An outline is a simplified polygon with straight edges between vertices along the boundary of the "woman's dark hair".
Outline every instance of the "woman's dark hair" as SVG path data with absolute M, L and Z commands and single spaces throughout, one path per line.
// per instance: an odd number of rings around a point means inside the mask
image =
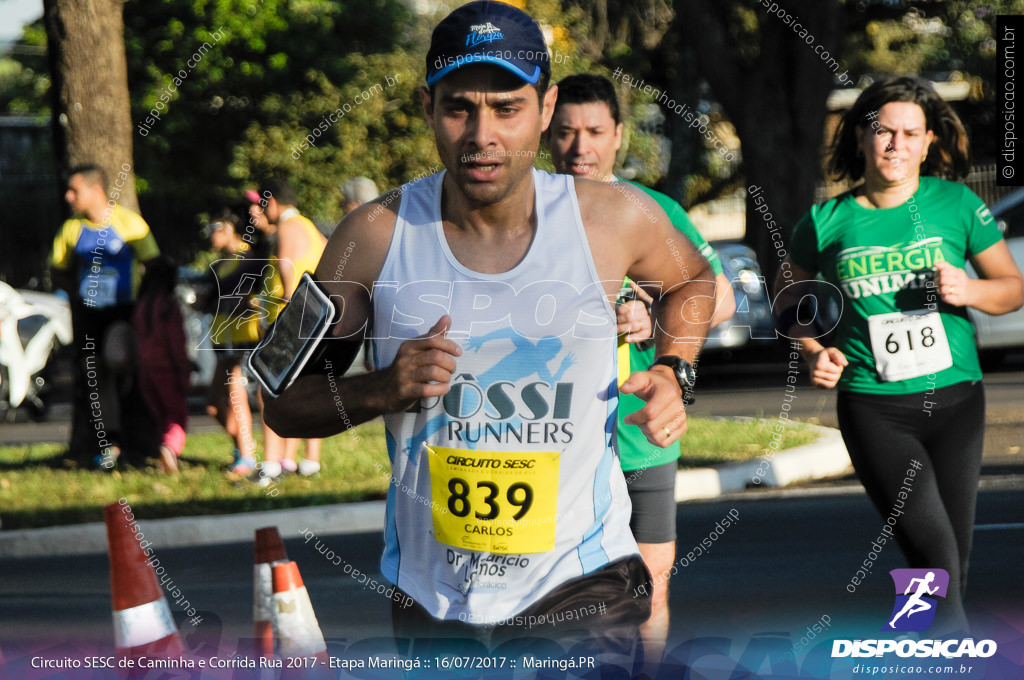
M 855 130 L 860 127 L 870 131 L 873 117 L 868 117 L 889 102 L 907 102 L 917 104 L 924 112 L 927 128 L 935 134 L 926 159 L 921 166 L 921 174 L 958 179 L 969 173 L 968 154 L 968 140 L 963 124 L 948 103 L 941 98 L 927 81 L 913 76 L 887 76 L 866 88 L 843 116 L 836 130 L 829 152 L 829 170 L 839 179 L 859 180 L 864 174 L 865 159 L 859 152 Z
M 240 221 L 236 212 L 227 207 L 223 207 L 218 212 L 211 216 L 210 223 L 212 224 L 220 222 L 225 222 L 230 224 L 235 232 L 238 234 Z
M 174 290 L 177 283 L 177 268 L 170 259 L 164 256 L 159 256 L 145 263 L 145 272 L 140 285 L 137 298 L 139 303 L 146 302 L 144 323 L 146 331 L 153 327 L 153 317 L 163 314 L 163 310 L 158 308 L 166 305 L 166 301 L 170 300 L 173 304 L 177 304 L 174 295 Z

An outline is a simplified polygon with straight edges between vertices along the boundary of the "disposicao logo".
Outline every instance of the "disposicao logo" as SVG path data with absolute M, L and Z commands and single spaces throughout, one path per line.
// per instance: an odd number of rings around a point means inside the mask
M 949 575 L 944 569 L 896 569 L 889 572 L 894 582 L 895 602 L 882 632 L 918 632 L 926 630 L 933 624 L 939 602 L 937 598 L 945 598 L 949 584 Z M 983 640 L 976 642 L 972 638 L 936 640 L 931 639 L 867 640 L 833 640 L 831 657 L 878 657 L 894 652 L 900 657 L 942 657 L 946 658 L 965 657 L 991 657 L 997 650 L 997 644 L 992 640 Z
M 881 631 L 924 631 L 932 625 L 938 604 L 936 597 L 945 598 L 949 582 L 949 574 L 944 569 L 895 569 L 890 572 L 895 588 L 896 595 L 893 609 L 888 622 Z

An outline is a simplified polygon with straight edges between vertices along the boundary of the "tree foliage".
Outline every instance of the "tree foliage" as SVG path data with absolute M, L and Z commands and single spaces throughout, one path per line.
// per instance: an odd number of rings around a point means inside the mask
M 782 262 L 771 241 L 772 227 L 781 227 L 785 236 L 814 199 L 814 187 L 820 178 L 820 151 L 828 95 L 843 70 L 839 52 L 844 26 L 844 6 L 837 0 L 795 0 L 784 9 L 785 16 L 769 13 L 761 2 L 751 0 L 723 4 L 708 0 L 677 3 L 683 40 L 692 45 L 697 66 L 741 141 L 744 184 L 761 186 L 774 220 L 764 221 L 748 201 L 745 241 L 754 248 L 765 271 L 772 276 Z M 831 67 L 816 49 L 834 54 L 837 65 Z
M 379 181 L 389 177 L 371 153 L 325 156 L 322 151 L 295 159 L 289 153 L 305 131 L 351 96 L 356 83 L 383 80 L 383 72 L 409 69 L 400 43 L 408 38 L 411 14 L 399 0 L 347 0 L 214 0 L 207 2 L 172 0 L 161 3 L 130 2 L 126 11 L 126 30 L 133 96 L 133 112 L 139 136 L 139 163 L 145 191 L 155 196 L 195 196 L 204 202 L 188 206 L 192 212 L 215 209 L 217 203 L 238 203 L 241 189 L 272 173 L 294 181 L 299 192 L 301 208 L 322 223 L 338 218 L 339 184 L 352 175 L 366 174 Z M 402 137 L 410 131 L 400 115 L 405 102 L 397 90 L 386 97 L 375 97 L 359 114 L 366 121 L 372 110 L 378 116 L 374 122 Z M 352 118 L 333 130 L 335 144 L 343 137 L 352 151 L 359 146 Z M 147 131 L 145 124 L 152 112 L 160 116 Z
M 977 160 L 990 162 L 997 154 L 997 136 L 991 129 L 995 125 L 996 15 L 1024 15 L 1024 0 L 948 0 L 944 2 L 923 2 L 919 0 L 906 7 L 890 8 L 882 4 L 870 4 L 848 16 L 852 26 L 844 50 L 852 71 L 863 74 L 894 73 L 913 73 L 934 79 L 968 83 L 969 98 L 956 106 L 971 136 L 972 156 Z
M 341 214 L 339 185 L 352 176 L 367 175 L 383 190 L 439 167 L 418 97 L 430 29 L 457 1 L 439 3 L 435 15 L 417 15 L 404 0 L 166 0 L 158 3 L 129 0 L 123 8 L 138 191 L 144 212 L 165 248 L 184 254 L 198 243 L 195 214 L 242 202 L 240 192 L 265 175 L 282 175 L 297 184 L 302 209 L 322 225 L 334 223 Z M 681 107 L 707 115 L 713 124 L 735 131 L 741 142 L 742 162 L 723 164 L 701 134 L 649 94 L 617 84 L 628 111 L 626 172 L 691 204 L 741 184 L 760 183 L 786 229 L 809 206 L 818 179 L 825 103 L 836 77 L 798 34 L 756 0 L 733 2 L 652 0 L 533 0 L 514 2 L 542 21 L 553 51 L 553 80 L 585 70 L 610 75 L 615 69 L 655 87 Z M 975 150 L 985 155 L 983 127 L 991 122 L 995 14 L 1024 12 L 1024 0 L 952 0 L 940 3 L 911 0 L 907 6 L 873 0 L 785 0 L 786 9 L 857 79 L 885 72 L 955 73 L 973 85 L 966 120 L 974 129 Z M 18 52 L 0 59 L 0 113 L 49 116 L 50 79 L 39 49 L 47 43 L 40 23 L 27 27 Z M 776 256 L 755 237 L 769 266 Z
M 50 116 L 50 104 L 48 96 L 51 80 L 46 55 L 47 39 L 42 19 L 25 26 L 21 38 L 8 54 L 0 55 L 0 113 L 7 115 L 43 118 Z

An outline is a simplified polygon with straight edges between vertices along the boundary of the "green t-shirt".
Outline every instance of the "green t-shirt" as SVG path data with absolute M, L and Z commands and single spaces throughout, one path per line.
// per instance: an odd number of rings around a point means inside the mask
M 646 402 L 635 395 L 619 394 L 619 403 L 617 413 L 617 438 L 622 469 L 628 471 L 646 468 L 668 463 L 680 458 L 679 442 L 665 448 L 660 448 L 649 443 L 638 426 L 624 424 L 623 420 L 625 416 L 642 408 Z M 723 268 L 712 246 L 703 238 L 682 207 L 667 195 L 635 183 L 630 182 L 655 199 L 669 217 L 673 225 L 686 236 L 709 262 L 716 276 L 723 273 Z M 642 352 L 633 342 L 629 347 L 629 371 L 646 370 L 655 360 L 655 351 L 653 347 Z
M 932 282 L 935 263 L 943 260 L 962 269 L 967 259 L 996 244 L 1002 237 L 985 203 L 962 184 L 922 176 L 917 192 L 902 205 L 887 209 L 870 209 L 858 204 L 851 191 L 812 208 L 794 228 L 789 249 L 794 263 L 841 289 L 844 307 L 837 329 L 836 345 L 851 362 L 843 371 L 838 388 L 854 392 L 885 394 L 910 394 L 982 378 L 975 345 L 974 330 L 965 308 L 944 304 Z M 915 321 L 907 314 L 936 312 L 941 323 L 937 328 L 934 318 Z M 886 369 L 886 363 L 903 361 L 903 369 Z M 887 370 L 892 371 L 887 381 L 880 375 Z

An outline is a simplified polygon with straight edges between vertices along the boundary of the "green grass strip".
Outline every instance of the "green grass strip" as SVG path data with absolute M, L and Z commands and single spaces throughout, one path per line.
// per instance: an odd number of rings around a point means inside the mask
M 310 478 L 290 475 L 270 489 L 226 475 L 224 468 L 231 460 L 232 443 L 224 433 L 190 434 L 182 457 L 181 474 L 177 478 L 158 474 L 153 466 L 106 472 L 67 468 L 62 458 L 65 446 L 51 443 L 0 448 L 0 526 L 5 530 L 103 521 L 103 506 L 126 497 L 136 517 L 146 519 L 238 513 L 311 506 L 385 498 L 390 477 L 382 424 L 379 420 L 323 441 L 321 473 Z M 771 440 L 773 420 L 724 420 L 693 418 L 683 439 L 681 467 L 699 467 L 761 456 Z M 812 442 L 818 435 L 796 425 L 784 430 L 781 449 Z

